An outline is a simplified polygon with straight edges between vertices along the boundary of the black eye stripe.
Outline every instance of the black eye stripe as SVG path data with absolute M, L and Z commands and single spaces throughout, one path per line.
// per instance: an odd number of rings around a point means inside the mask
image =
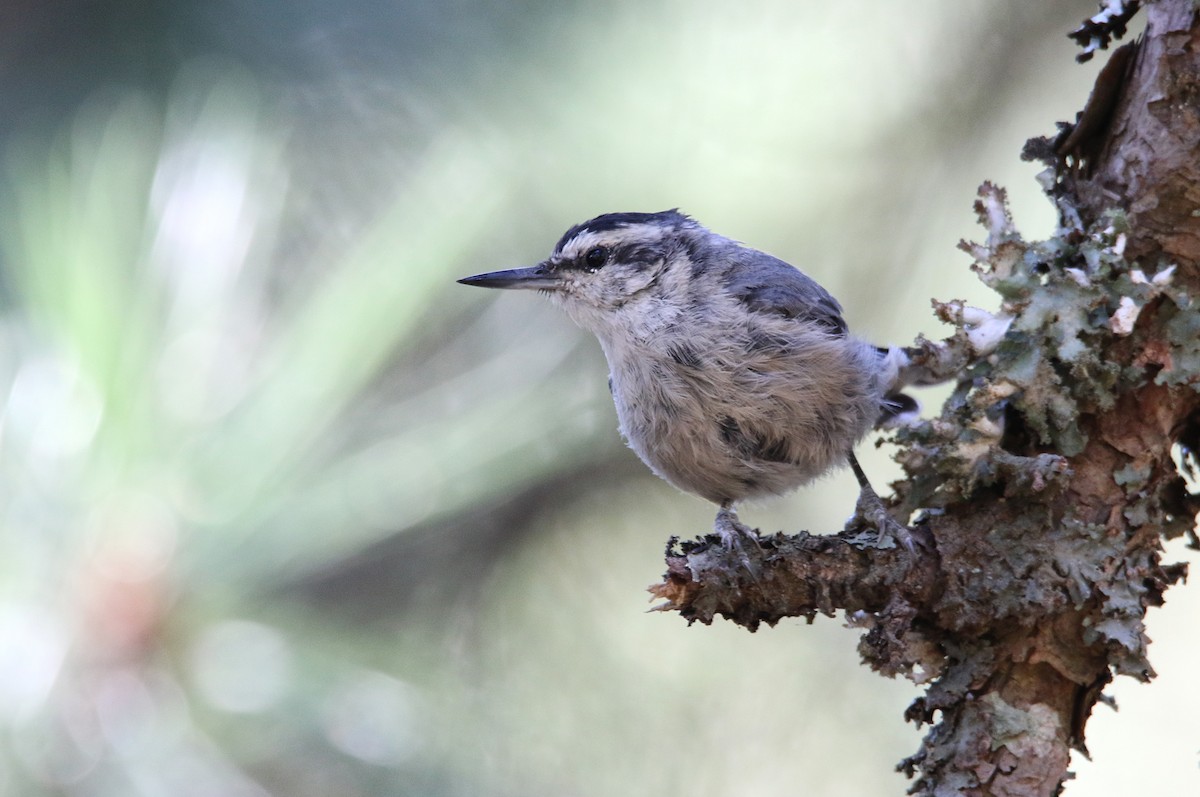
M 619 262 L 635 264 L 640 267 L 648 266 L 662 259 L 663 254 L 661 245 L 656 245 L 652 243 L 631 243 L 617 249 L 614 259 Z
M 628 265 L 638 269 L 644 268 L 662 260 L 664 256 L 663 247 L 656 242 L 633 242 L 611 245 L 601 244 L 593 245 L 584 251 L 573 256 L 572 260 L 558 261 L 557 268 L 586 271 L 594 273 L 605 267 L 615 263 Z

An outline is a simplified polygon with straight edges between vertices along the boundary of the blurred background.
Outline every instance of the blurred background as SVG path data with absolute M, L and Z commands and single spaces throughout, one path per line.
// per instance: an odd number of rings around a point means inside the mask
M 654 479 L 619 440 L 598 345 L 538 297 L 464 289 L 455 277 L 540 260 L 569 225 L 606 211 L 681 208 L 712 228 L 797 263 L 841 299 L 853 330 L 880 343 L 943 335 L 928 300 L 960 298 L 994 308 L 954 244 L 979 235 L 970 205 L 982 179 L 1008 186 L 1023 234 L 1044 237 L 1055 223 L 1020 146 L 1080 109 L 1103 58 L 1079 67 L 1064 33 L 1095 10 L 1095 2 L 739 3 L 632 0 L 618 3 L 216 0 L 9 0 L 0 18 L 0 795 L 468 795 L 501 796 L 901 794 L 907 784 L 892 768 L 921 738 L 900 716 L 919 690 L 857 666 L 857 632 L 828 617 L 749 633 L 727 625 L 689 628 L 675 615 L 651 613 L 644 588 L 661 577 L 664 541 L 706 531 L 713 508 Z M 1156 684 L 1116 683 L 1120 715 L 1100 706 L 1088 730 L 1094 764 L 1077 757 L 1070 795 L 1195 794 L 1200 783 L 1200 700 L 1194 688 L 1196 589 L 1178 588 L 1150 619 Z M 767 530 L 838 530 L 857 493 L 848 471 L 788 499 L 744 509 L 742 518 Z M 864 464 L 880 486 L 896 474 L 886 449 L 863 446 Z

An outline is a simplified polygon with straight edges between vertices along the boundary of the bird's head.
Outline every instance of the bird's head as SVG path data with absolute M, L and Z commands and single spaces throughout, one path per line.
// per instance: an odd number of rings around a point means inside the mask
M 687 264 L 694 236 L 707 232 L 699 224 L 675 209 L 656 213 L 614 213 L 602 215 L 572 227 L 562 236 L 549 258 L 534 266 L 480 274 L 458 280 L 463 284 L 491 288 L 540 290 L 561 306 L 583 327 L 598 332 L 617 322 L 616 318 L 635 311 L 643 314 L 658 312 L 663 299 L 679 286 L 670 285 L 670 273 Z

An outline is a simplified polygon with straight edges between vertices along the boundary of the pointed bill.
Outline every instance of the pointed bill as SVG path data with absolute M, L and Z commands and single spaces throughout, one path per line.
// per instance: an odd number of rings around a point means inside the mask
M 457 281 L 462 284 L 481 287 L 503 289 L 530 289 L 553 290 L 561 286 L 559 278 L 544 263 L 536 266 L 484 273 L 463 278 Z

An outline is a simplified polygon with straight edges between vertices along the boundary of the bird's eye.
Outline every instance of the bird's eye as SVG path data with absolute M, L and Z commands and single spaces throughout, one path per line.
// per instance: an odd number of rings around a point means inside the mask
M 587 268 L 593 271 L 600 269 L 607 262 L 609 254 L 608 249 L 602 246 L 596 246 L 588 250 L 584 258 Z

